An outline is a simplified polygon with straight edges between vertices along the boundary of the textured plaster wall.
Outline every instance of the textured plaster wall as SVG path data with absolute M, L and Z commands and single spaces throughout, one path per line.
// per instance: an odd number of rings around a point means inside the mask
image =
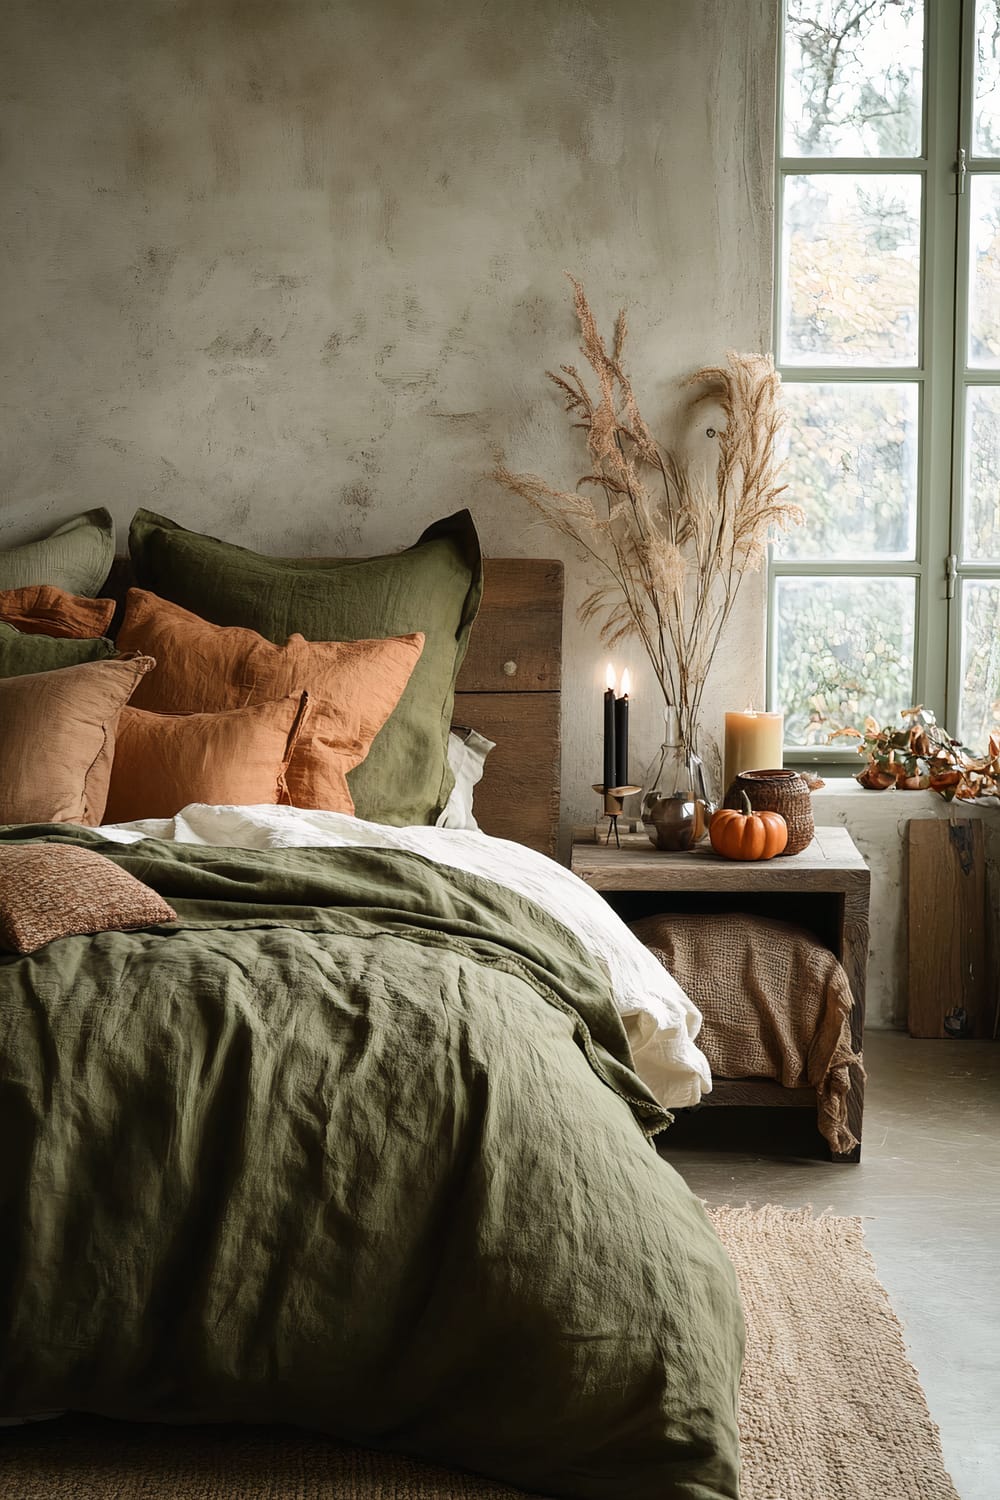
M 565 268 L 582 277 L 605 324 L 624 301 L 633 326 L 631 366 L 650 421 L 668 433 L 680 378 L 727 350 L 769 347 L 772 133 L 776 0 L 203 0 L 6 0 L 2 57 L 2 255 L 0 543 L 19 542 L 90 505 L 108 503 L 123 531 L 136 504 L 263 551 L 357 553 L 409 544 L 430 519 L 469 504 L 493 554 L 566 555 L 569 571 L 566 642 L 564 799 L 567 821 L 591 815 L 599 755 L 600 646 L 574 621 L 587 570 L 488 477 L 492 450 L 563 483 L 584 472 L 582 454 L 542 370 L 576 355 Z M 751 578 L 709 706 L 710 728 L 723 708 L 761 694 L 763 613 L 760 580 Z M 637 762 L 659 742 L 654 695 L 634 652 Z M 694 444 L 712 461 L 703 429 Z

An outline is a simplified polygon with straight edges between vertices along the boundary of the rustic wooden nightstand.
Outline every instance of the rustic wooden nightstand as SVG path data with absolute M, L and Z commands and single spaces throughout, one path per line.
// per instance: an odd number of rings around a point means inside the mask
M 817 828 L 812 844 L 799 855 L 745 863 L 721 859 L 707 844 L 687 853 L 668 854 L 654 849 L 644 834 L 622 835 L 621 849 L 599 842 L 594 828 L 575 830 L 571 859 L 571 869 L 604 896 L 627 922 L 658 912 L 740 910 L 790 921 L 810 930 L 839 958 L 847 973 L 854 999 L 851 1021 L 853 1049 L 862 1050 L 868 953 L 870 871 L 845 828 Z M 816 1101 L 813 1089 L 785 1089 L 770 1080 L 718 1081 L 705 1104 L 808 1107 Z M 853 1069 L 847 1110 L 850 1128 L 860 1142 L 862 1133 L 864 1079 L 860 1069 Z M 835 1160 L 860 1160 L 860 1147 L 853 1154 Z

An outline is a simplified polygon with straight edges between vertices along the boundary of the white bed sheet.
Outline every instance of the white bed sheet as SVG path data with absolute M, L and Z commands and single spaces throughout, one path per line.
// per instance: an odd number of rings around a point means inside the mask
M 695 1043 L 702 1017 L 687 995 L 596 892 L 562 865 L 519 844 L 474 831 L 419 826 L 399 828 L 367 822 L 342 814 L 277 806 L 234 807 L 191 804 L 171 819 L 105 826 L 95 831 L 125 843 L 148 837 L 184 843 L 261 850 L 297 847 L 376 847 L 406 850 L 503 885 L 539 904 L 572 931 L 607 970 L 631 1046 L 637 1072 L 661 1103 L 670 1108 L 692 1106 L 712 1087 L 708 1061 Z

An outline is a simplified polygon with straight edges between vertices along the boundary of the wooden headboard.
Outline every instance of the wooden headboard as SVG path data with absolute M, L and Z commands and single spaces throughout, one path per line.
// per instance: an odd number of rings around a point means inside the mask
M 563 564 L 558 560 L 488 559 L 485 563 L 484 597 L 457 684 L 453 722 L 476 729 L 496 744 L 475 795 L 475 816 L 484 832 L 521 843 L 550 855 L 556 854 L 560 803 L 560 708 L 563 580 Z M 122 602 L 131 580 L 128 559 L 118 558 L 104 592 Z
M 457 684 L 453 723 L 469 726 L 496 742 L 475 795 L 474 814 L 484 832 L 521 843 L 552 856 L 556 854 L 560 806 L 560 694 L 564 577 L 561 561 L 529 559 L 487 559 L 483 602 Z

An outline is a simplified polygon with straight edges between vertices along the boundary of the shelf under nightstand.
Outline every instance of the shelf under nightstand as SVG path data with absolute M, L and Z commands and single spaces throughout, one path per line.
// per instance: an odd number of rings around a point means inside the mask
M 687 853 L 664 853 L 653 848 L 644 834 L 623 835 L 620 850 L 597 841 L 594 828 L 576 829 L 571 854 L 571 869 L 605 897 L 626 921 L 663 911 L 716 911 L 737 909 L 793 922 L 810 930 L 839 958 L 847 973 L 854 1001 L 851 1017 L 852 1045 L 856 1053 L 862 1050 L 868 953 L 870 871 L 845 828 L 818 828 L 812 843 L 801 854 L 757 862 L 730 861 L 717 856 L 707 844 Z M 808 1107 L 815 1099 L 812 1089 L 785 1089 L 770 1080 L 718 1081 L 706 1104 Z M 860 1069 L 852 1068 L 847 1117 L 852 1131 L 860 1142 L 862 1131 L 864 1079 Z M 860 1148 L 849 1156 L 836 1160 L 859 1160 Z

